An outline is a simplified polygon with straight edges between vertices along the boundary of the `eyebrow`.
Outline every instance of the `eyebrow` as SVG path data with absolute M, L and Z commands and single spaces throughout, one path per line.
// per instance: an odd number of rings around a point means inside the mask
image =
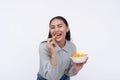
M 64 25 L 62 24 L 57 24 L 60 25 Z
M 64 25 L 62 24 L 59 24 L 56 26 L 60 25 Z M 49 26 L 53 26 L 55 25 L 51 25 Z

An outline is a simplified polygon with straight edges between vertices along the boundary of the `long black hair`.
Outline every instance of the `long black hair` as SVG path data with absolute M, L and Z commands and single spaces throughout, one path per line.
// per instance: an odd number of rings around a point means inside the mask
M 51 23 L 54 19 L 59 19 L 63 21 L 66 25 L 68 28 L 69 25 L 67 21 L 64 17 L 60 16 L 55 16 L 57 17 L 53 17 L 50 21 L 49 24 L 49 28 Z M 66 40 L 70 41 L 71 40 L 71 36 L 70 29 L 69 30 L 66 34 Z M 52 36 L 49 30 L 48 38 L 51 38 Z

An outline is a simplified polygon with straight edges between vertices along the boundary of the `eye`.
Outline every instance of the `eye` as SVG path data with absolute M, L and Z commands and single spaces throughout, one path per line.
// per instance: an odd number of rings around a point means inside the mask
M 50 29 L 54 29 L 56 27 L 52 25 L 51 27 L 50 25 Z
M 64 27 L 62 25 L 58 25 L 58 28 Z

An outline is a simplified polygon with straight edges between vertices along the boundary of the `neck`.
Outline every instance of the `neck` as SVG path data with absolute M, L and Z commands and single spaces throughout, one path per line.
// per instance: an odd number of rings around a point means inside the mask
M 66 40 L 59 42 L 56 43 L 58 44 L 60 48 L 63 48 L 65 46 Z

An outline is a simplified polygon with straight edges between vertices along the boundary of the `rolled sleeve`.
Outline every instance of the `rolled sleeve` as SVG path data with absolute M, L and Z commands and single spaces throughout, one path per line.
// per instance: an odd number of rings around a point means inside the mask
M 67 74 L 69 76 L 73 76 L 77 74 L 78 73 L 74 74 L 73 71 L 74 67 L 72 62 L 71 62 L 69 70 Z
M 45 78 L 50 80 L 54 80 L 56 77 L 57 72 L 56 74 L 57 71 L 57 68 L 52 66 L 50 60 L 50 54 L 47 49 L 47 46 L 43 44 L 40 44 L 39 49 L 40 63 L 40 70 L 39 71 L 41 75 Z

